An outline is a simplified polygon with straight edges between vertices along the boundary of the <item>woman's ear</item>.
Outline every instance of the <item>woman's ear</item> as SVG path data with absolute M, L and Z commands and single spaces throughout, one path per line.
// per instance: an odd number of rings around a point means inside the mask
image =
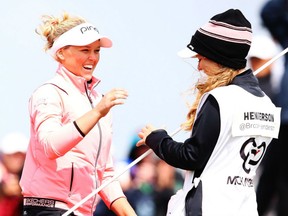
M 64 60 L 64 57 L 62 49 L 61 49 L 57 51 L 56 56 L 59 58 L 57 59 Z

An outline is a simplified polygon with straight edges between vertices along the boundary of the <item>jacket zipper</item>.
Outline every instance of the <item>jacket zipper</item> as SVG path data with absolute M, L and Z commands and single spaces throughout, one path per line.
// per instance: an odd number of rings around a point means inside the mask
M 95 184 L 97 190 L 98 186 L 97 179 L 98 179 L 97 174 L 97 169 L 96 171 L 97 164 L 100 154 L 100 152 L 102 144 L 102 131 L 101 126 L 99 121 L 97 124 L 97 125 L 99 132 L 99 146 L 96 157 L 94 166 Z M 89 93 L 88 92 L 88 85 L 86 81 L 85 84 L 85 89 L 86 95 L 90 103 L 92 109 L 94 108 L 93 106 L 93 102 L 91 98 Z M 93 199 L 91 211 L 91 215 L 93 215 L 93 208 L 96 202 L 96 200 L 97 194 L 96 194 Z M 95 84 L 95 88 L 98 84 L 98 82 L 96 86 Z

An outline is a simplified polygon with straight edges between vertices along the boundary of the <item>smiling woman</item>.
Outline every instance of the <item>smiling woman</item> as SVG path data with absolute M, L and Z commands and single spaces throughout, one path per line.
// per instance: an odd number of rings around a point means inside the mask
M 65 13 L 59 18 L 48 16 L 43 16 L 43 23 L 36 31 L 45 38 L 47 42 L 45 48 L 59 64 L 55 76 L 34 91 L 29 101 L 30 126 L 31 136 L 22 176 L 20 183 L 24 198 L 24 215 L 61 215 L 92 191 L 114 176 L 114 170 L 112 158 L 110 151 L 112 134 L 110 109 L 116 105 L 123 104 L 128 95 L 125 89 L 113 89 L 104 95 L 94 89 L 100 81 L 92 74 L 99 61 L 101 48 L 113 46 L 110 39 L 101 35 L 95 26 L 78 17 L 73 17 Z M 136 215 L 123 193 L 118 181 L 115 181 L 105 188 L 99 194 L 107 206 L 118 215 Z M 72 215 L 90 215 L 96 209 L 96 197 L 93 197 L 76 210 Z
M 86 46 L 67 46 L 58 50 L 56 54 L 58 58 L 60 63 L 67 69 L 73 73 L 74 75 L 84 77 L 87 81 L 91 80 L 93 72 L 95 68 L 99 61 L 100 55 L 100 40 L 98 40 Z

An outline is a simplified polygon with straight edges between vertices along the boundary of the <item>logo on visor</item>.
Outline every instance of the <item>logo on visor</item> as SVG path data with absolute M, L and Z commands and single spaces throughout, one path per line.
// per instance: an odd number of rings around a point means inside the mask
M 99 33 L 98 29 L 95 27 L 91 25 L 92 26 L 85 26 L 81 28 L 80 29 L 81 33 L 84 34 L 85 32 L 93 30 L 97 32 L 98 33 Z

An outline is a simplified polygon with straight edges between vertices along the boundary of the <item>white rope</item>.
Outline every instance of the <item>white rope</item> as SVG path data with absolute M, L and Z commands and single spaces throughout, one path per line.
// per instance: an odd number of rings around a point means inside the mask
M 265 63 L 263 65 L 253 72 L 254 74 L 255 75 L 256 75 L 271 64 L 278 59 L 284 55 L 288 52 L 288 47 L 282 51 L 277 55 Z M 263 46 L 265 46 L 264 43 Z
M 67 216 L 83 204 L 98 193 L 104 188 L 108 185 L 113 181 L 120 177 L 122 175 L 128 170 L 151 153 L 152 151 L 152 149 L 150 149 L 148 150 L 140 156 L 125 167 L 122 171 L 117 174 L 116 174 L 108 181 L 104 183 L 96 189 L 92 191 L 92 192 L 79 202 L 76 204 L 70 209 L 65 213 L 61 216 Z M 170 135 L 172 137 L 182 130 L 182 128 L 178 128 L 177 130 Z

